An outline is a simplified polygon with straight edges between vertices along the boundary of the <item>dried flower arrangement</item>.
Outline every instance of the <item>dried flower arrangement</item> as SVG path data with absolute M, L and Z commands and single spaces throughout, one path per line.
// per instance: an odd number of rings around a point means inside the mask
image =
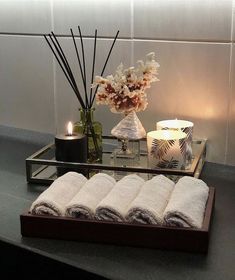
M 152 52 L 146 55 L 146 61 L 144 62 L 141 60 L 137 61 L 138 66 L 125 69 L 122 63 L 117 68 L 115 75 L 110 75 L 105 78 L 101 76 L 96 76 L 93 86 L 99 86 L 98 90 L 96 94 L 96 100 L 97 104 L 101 104 L 108 105 L 111 111 L 115 113 L 128 113 L 134 111 L 136 112 L 145 110 L 148 104 L 147 99 L 146 89 L 150 88 L 151 83 L 159 80 L 157 77 L 158 73 L 158 69 L 160 65 L 155 60 L 155 54 L 156 53 Z

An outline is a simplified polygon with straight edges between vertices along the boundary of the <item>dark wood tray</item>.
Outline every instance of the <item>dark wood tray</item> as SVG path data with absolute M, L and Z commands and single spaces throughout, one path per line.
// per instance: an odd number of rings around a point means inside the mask
M 119 223 L 90 220 L 80 220 L 73 218 L 33 215 L 27 213 L 20 215 L 21 229 L 22 236 L 29 237 L 50 238 L 57 239 L 104 243 L 142 247 L 155 248 L 193 252 L 206 253 L 208 250 L 210 230 L 215 198 L 215 188 L 210 187 L 209 191 L 209 195 L 206 207 L 202 229 L 184 228 L 179 228 L 167 226 L 145 225 L 141 225 L 125 223 Z

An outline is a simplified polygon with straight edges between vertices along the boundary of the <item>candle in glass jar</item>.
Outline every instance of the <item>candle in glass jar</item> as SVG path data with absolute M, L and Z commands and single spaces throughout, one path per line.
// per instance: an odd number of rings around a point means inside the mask
M 154 168 L 182 169 L 185 169 L 185 156 L 184 154 L 186 133 L 176 130 L 159 130 L 157 131 L 152 131 L 147 133 L 147 137 L 148 159 L 149 167 Z
M 156 126 L 157 130 L 163 129 L 166 130 L 166 129 L 179 130 L 179 129 L 187 134 L 187 139 L 190 141 L 192 141 L 193 128 L 194 124 L 192 122 L 184 120 L 172 119 L 174 120 L 163 120 L 156 123 Z
M 193 155 L 192 149 L 193 129 L 194 125 L 191 121 L 174 119 L 172 120 L 163 120 L 156 123 L 156 126 L 157 130 L 161 130 L 161 129 L 165 130 L 169 129 L 174 130 L 180 130 L 185 133 L 187 134 L 185 141 L 186 141 L 186 155 L 185 155 L 188 168 L 191 163 Z

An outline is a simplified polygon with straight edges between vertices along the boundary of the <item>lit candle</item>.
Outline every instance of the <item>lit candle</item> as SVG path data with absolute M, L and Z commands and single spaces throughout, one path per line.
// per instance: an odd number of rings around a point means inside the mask
M 68 136 L 72 136 L 73 134 L 73 126 L 72 122 L 69 122 L 67 128 L 67 134 Z
M 187 145 L 186 150 L 185 159 L 186 157 L 186 164 L 188 167 L 191 163 L 193 155 L 192 154 L 192 146 L 193 132 L 193 128 L 194 124 L 192 122 L 184 120 L 172 119 L 174 120 L 163 120 L 156 123 L 156 126 L 157 130 L 162 130 L 160 129 L 168 130 L 166 129 L 176 130 L 180 130 L 185 133 L 187 134 L 186 138 L 185 140 Z
M 71 122 L 69 122 L 67 128 L 67 132 L 66 134 L 62 134 L 56 135 L 55 140 L 55 152 L 56 160 L 60 161 L 69 162 L 76 162 L 85 163 L 87 160 L 87 138 L 85 135 L 76 133 L 73 132 L 73 126 Z M 63 168 L 59 167 L 58 169 L 57 167 L 58 173 L 59 177 L 60 176 L 69 171 L 75 171 L 79 172 L 80 171 L 76 169 L 72 170 L 67 168 Z
M 186 133 L 176 130 L 160 130 L 156 131 L 152 131 L 147 133 L 147 139 L 148 157 L 149 167 L 154 168 L 182 169 L 185 169 L 186 161 L 185 163 L 184 149 L 186 149 L 185 143 Z
M 192 141 L 193 128 L 194 124 L 193 123 L 189 121 L 183 120 L 173 119 L 175 120 L 163 120 L 156 123 L 156 126 L 157 130 L 164 129 L 171 129 L 175 130 L 179 129 L 186 133 L 188 138 Z

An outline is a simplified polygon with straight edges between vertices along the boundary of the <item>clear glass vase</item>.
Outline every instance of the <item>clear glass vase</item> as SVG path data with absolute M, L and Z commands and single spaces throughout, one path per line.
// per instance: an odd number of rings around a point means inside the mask
M 92 109 L 79 109 L 80 113 L 80 120 L 74 124 L 74 132 L 85 134 L 88 136 L 88 163 L 95 163 L 102 162 L 102 124 L 99 122 L 94 120 L 94 114 L 95 108 L 90 108 Z

